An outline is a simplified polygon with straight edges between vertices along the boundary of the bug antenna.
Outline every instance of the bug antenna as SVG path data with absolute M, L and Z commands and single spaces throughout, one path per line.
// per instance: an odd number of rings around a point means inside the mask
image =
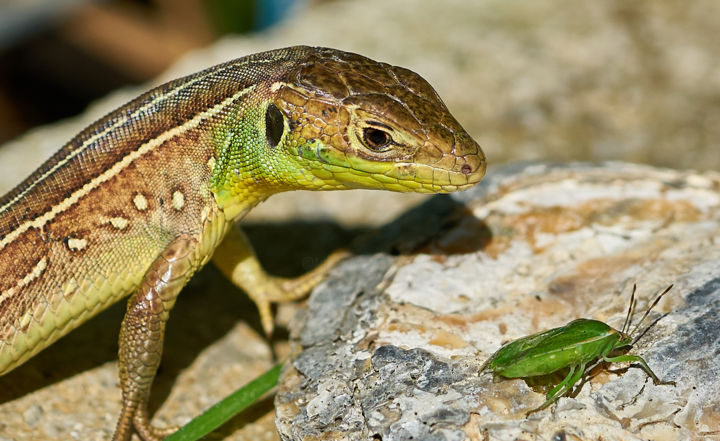
M 621 330 L 621 333 L 625 334 L 630 327 L 632 314 L 634 310 L 635 302 L 636 284 L 633 284 L 633 288 L 632 290 L 630 302 L 624 323 Z
M 657 304 L 663 296 L 673 288 L 672 284 L 666 288 L 662 293 L 658 295 L 652 303 L 647 309 L 643 315 L 641 319 L 632 330 L 629 335 L 633 335 L 638 329 L 650 312 Z
M 658 322 L 670 313 L 671 312 L 666 312 L 659 317 L 655 320 L 642 331 L 638 336 L 634 338 L 630 345 L 631 346 L 635 345 L 648 331 L 651 328 Z

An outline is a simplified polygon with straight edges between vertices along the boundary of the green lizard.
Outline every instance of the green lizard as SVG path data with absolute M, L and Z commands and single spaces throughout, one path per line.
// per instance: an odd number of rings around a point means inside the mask
M 263 272 L 242 232 L 231 225 L 272 194 L 290 190 L 332 190 L 364 188 L 431 193 L 466 189 L 480 181 L 486 169 L 482 150 L 453 118 L 431 86 L 415 73 L 353 54 L 325 48 L 293 47 L 253 55 L 222 64 L 153 89 L 86 128 L 0 201 L 0 375 L 10 371 L 106 307 L 130 295 L 119 338 L 119 370 L 123 407 L 112 440 L 129 440 L 134 430 L 146 441 L 160 439 L 168 432 L 151 426 L 147 406 L 151 385 L 161 358 L 165 323 L 183 285 L 211 256 L 224 274 L 250 295 L 259 308 L 264 329 L 272 330 L 270 302 L 292 300 L 304 295 L 341 255 L 335 255 L 313 272 L 292 280 L 272 278 Z

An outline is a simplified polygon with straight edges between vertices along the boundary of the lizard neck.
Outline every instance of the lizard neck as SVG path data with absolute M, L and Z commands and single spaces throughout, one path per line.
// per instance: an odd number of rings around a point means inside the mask
M 219 208 L 228 222 L 232 223 L 241 219 L 253 208 L 272 194 L 274 192 L 262 192 L 247 188 L 238 189 L 232 188 L 223 188 L 214 193 L 215 200 Z
M 264 108 L 256 95 L 249 95 L 240 104 L 227 109 L 223 120 L 212 132 L 212 143 L 215 147 L 216 160 L 209 164 L 212 169 L 209 185 L 217 204 L 228 220 L 232 222 L 241 219 L 255 206 L 273 194 L 293 189 L 281 179 L 283 171 L 273 158 L 273 153 L 265 143 Z

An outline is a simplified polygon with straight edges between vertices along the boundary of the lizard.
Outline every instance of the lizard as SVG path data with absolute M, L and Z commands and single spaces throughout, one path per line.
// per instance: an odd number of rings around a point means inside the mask
M 304 296 L 343 255 L 336 252 L 314 270 L 292 280 L 273 277 L 264 272 L 243 232 L 233 225 L 258 204 L 277 192 L 300 190 L 380 189 L 403 192 L 446 193 L 473 187 L 485 175 L 486 161 L 482 150 L 455 119 L 430 84 L 410 70 L 335 49 L 297 46 L 249 55 L 158 86 L 112 112 L 83 130 L 9 193 L 0 199 L 0 375 L 5 374 L 108 306 L 130 296 L 119 334 L 118 366 L 123 405 L 112 440 L 127 441 L 136 432 L 144 441 L 160 440 L 172 430 L 153 427 L 147 408 L 151 386 L 161 359 L 165 324 L 181 289 L 198 269 L 212 259 L 223 274 L 248 294 L 258 307 L 263 328 L 270 333 L 273 323 L 269 302 L 289 301 Z

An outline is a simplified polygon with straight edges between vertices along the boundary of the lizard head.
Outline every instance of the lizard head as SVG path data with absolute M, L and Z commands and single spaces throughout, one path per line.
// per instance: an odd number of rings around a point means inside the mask
M 432 87 L 420 76 L 409 70 L 374 61 L 358 55 L 330 49 L 311 49 L 293 68 L 289 69 L 278 79 L 268 84 L 270 95 L 265 107 L 265 128 L 268 145 L 282 156 L 288 185 L 292 188 L 319 189 L 370 188 L 431 193 L 450 192 L 471 187 L 483 178 L 486 165 L 482 150 L 453 117 Z
M 224 107 L 220 115 L 223 121 L 212 134 L 212 143 L 218 148 L 217 164 L 212 167 L 211 189 L 220 205 L 233 219 L 273 193 L 294 189 L 323 190 L 360 188 L 429 193 L 446 193 L 471 187 L 481 181 L 487 165 L 482 150 L 453 117 L 432 87 L 420 76 L 406 69 L 377 62 L 362 56 L 331 49 L 298 46 L 254 55 L 214 68 L 213 82 L 225 89 L 228 85 L 229 70 L 243 73 L 233 92 L 239 105 Z

